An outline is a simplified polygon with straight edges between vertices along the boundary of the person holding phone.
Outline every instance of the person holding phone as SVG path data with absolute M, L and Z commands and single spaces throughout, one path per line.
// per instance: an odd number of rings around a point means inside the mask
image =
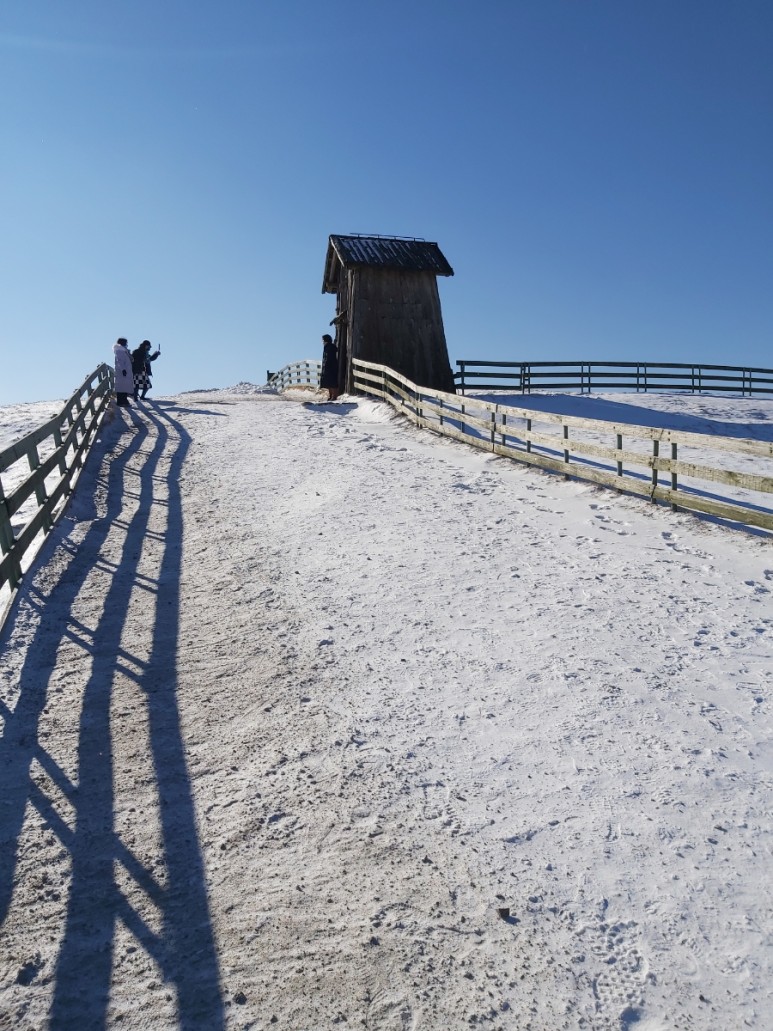
M 160 345 L 152 355 L 151 352 L 152 343 L 148 340 L 144 340 L 132 353 L 131 357 L 133 374 L 133 392 L 135 400 L 145 398 L 148 391 L 152 385 L 152 377 L 151 362 L 155 361 L 160 354 Z

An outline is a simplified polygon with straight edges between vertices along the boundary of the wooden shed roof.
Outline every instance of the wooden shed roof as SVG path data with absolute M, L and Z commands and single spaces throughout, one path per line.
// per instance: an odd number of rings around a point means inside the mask
M 453 276 L 453 270 L 443 255 L 436 243 L 415 239 L 396 237 L 349 235 L 330 235 L 325 265 L 322 293 L 333 293 L 337 291 L 338 275 L 341 268 L 347 269 L 361 267 L 395 269 L 418 272 L 431 272 L 436 275 Z

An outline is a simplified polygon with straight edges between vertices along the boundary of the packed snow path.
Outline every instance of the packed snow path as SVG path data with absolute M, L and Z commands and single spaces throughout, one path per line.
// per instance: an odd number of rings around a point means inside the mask
M 371 402 L 309 408 L 282 398 L 211 393 L 135 407 L 105 429 L 66 517 L 46 548 L 2 640 L 0 701 L 0 1029 L 319 1029 L 337 1026 L 430 1031 L 467 1028 L 683 1031 L 773 1027 L 771 917 L 773 552 L 769 540 L 521 467 L 413 429 Z

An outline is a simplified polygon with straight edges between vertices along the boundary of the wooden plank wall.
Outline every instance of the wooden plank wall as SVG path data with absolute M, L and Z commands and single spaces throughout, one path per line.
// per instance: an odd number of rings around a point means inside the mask
M 390 367 L 420 384 L 432 384 L 438 389 L 453 391 L 455 387 L 446 344 L 437 280 L 434 273 L 386 269 L 361 268 L 349 271 L 349 334 L 352 359 L 374 362 L 388 362 Z

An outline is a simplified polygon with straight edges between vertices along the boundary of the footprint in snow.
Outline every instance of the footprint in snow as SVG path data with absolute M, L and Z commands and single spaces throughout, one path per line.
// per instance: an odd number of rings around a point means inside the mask
M 746 586 L 753 588 L 755 594 L 766 594 L 770 593 L 770 589 L 760 584 L 753 580 L 748 580 L 744 582 Z M 766 575 L 767 578 L 767 572 Z

